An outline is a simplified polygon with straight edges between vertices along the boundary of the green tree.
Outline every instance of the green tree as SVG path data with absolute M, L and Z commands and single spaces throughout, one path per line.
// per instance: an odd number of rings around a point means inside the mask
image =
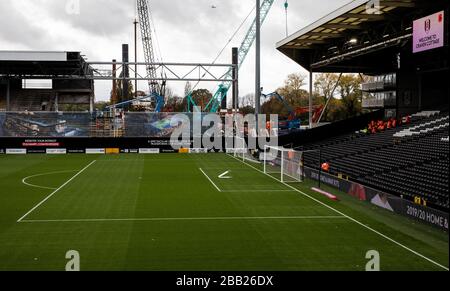
M 255 108 L 251 106 L 245 106 L 240 108 L 240 113 L 245 116 L 246 115 L 250 114 L 254 114 L 255 112 Z
M 185 103 L 186 98 L 183 98 L 178 96 L 174 96 L 167 101 L 165 110 L 167 111 L 174 112 L 184 112 L 186 109 L 186 101 Z
M 315 91 L 314 94 L 314 105 L 325 105 L 328 99 L 330 99 L 321 121 L 333 122 L 357 116 L 362 112 L 361 102 L 362 94 L 360 88 L 361 84 L 361 80 L 357 75 L 351 74 L 345 74 L 341 76 L 340 81 L 338 74 L 329 73 L 317 74 L 314 84 Z M 332 96 L 332 90 L 336 87 L 334 94 Z
M 358 115 L 362 112 L 362 97 L 361 84 L 361 80 L 358 75 L 349 74 L 342 76 L 338 87 L 340 95 L 342 102 L 342 106 L 343 114 L 344 118 L 350 118 L 354 117 Z
M 299 73 L 293 73 L 288 76 L 284 83 L 284 86 L 278 89 L 277 91 L 280 95 L 284 97 L 287 102 L 294 108 L 308 105 L 308 101 L 309 95 L 306 90 L 302 89 L 306 84 L 306 76 Z
M 309 93 L 302 88 L 306 85 L 306 76 L 299 73 L 289 74 L 285 82 L 283 87 L 281 87 L 277 90 L 278 94 L 282 96 L 286 102 L 294 110 L 299 107 L 308 106 Z M 266 100 L 262 106 L 262 112 L 265 114 L 278 114 L 282 117 L 287 118 L 289 115 L 289 111 L 285 105 L 278 98 L 274 96 L 270 100 Z
M 107 108 L 106 107 L 110 105 L 110 102 L 102 101 L 100 101 L 95 103 L 95 109 L 99 111 L 103 111 Z
M 127 89 L 128 93 L 128 97 L 124 96 L 122 87 L 123 88 L 122 83 L 123 85 L 123 80 L 119 80 L 116 82 L 116 86 L 111 90 L 114 90 L 117 98 L 118 103 L 130 100 L 133 98 L 134 98 L 134 88 L 132 83 L 130 80 L 126 81 L 128 84 Z M 111 101 L 113 98 L 113 91 L 111 91 Z
M 340 106 L 340 102 L 335 99 L 336 89 L 334 93 L 333 92 L 337 84 L 336 84 L 339 78 L 338 74 L 329 73 L 316 74 L 314 85 L 315 104 L 320 106 L 321 105 L 325 106 L 328 101 L 328 106 L 324 110 L 323 115 L 321 121 L 326 121 L 330 122 L 335 120 L 330 116 L 336 116 L 336 111 Z
M 195 103 L 199 108 L 202 112 L 203 111 L 210 100 L 211 100 L 212 96 L 211 92 L 209 90 L 205 89 L 198 89 L 192 92 L 192 97 Z

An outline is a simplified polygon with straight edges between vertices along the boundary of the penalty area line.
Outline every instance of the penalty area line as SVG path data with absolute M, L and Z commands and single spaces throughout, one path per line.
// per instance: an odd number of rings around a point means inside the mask
M 389 241 L 393 243 L 407 251 L 449 272 L 449 268 L 408 247 L 401 243 L 382 233 L 359 221 L 354 218 L 349 216 L 329 205 L 294 187 L 286 183 L 282 182 L 278 180 L 274 177 L 249 164 L 245 163 L 244 164 L 263 174 L 288 187 L 310 199 L 333 211 L 347 218 L 355 223 Z M 243 163 L 242 161 L 232 156 L 231 157 L 240 162 Z
M 211 183 L 218 191 L 218 192 L 222 192 L 222 191 L 212 180 L 203 170 L 204 169 L 200 168 L 199 169 L 203 174 Z
M 68 184 L 82 173 L 97 161 L 95 160 L 94 160 L 73 176 L 63 184 L 46 197 L 40 202 L 37 204 L 25 214 L 20 218 L 16 221 L 18 222 L 22 222 L 25 217 L 26 217 L 35 210 L 48 200 L 54 195 L 58 192 Z

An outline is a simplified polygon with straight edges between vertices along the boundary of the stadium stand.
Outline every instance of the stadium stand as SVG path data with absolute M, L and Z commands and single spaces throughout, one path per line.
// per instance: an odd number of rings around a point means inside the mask
M 11 108 L 14 108 L 15 111 L 50 111 L 54 110 L 53 102 L 54 98 L 51 92 L 36 92 L 32 94 L 28 93 L 24 94 L 18 91 L 17 95 L 11 101 Z
M 330 164 L 329 173 L 336 175 L 342 174 L 349 177 L 349 179 L 376 189 L 412 200 L 416 197 L 424 199 L 428 205 L 441 209 L 449 210 L 449 190 L 448 186 L 449 166 L 449 145 L 448 141 L 449 119 L 448 112 L 427 111 L 412 115 L 409 124 L 402 124 L 396 127 L 374 134 L 363 133 L 362 131 L 330 138 L 319 143 L 306 144 L 301 147 L 303 150 L 322 149 L 322 162 Z M 305 154 L 305 162 L 307 166 L 317 168 L 319 164 L 317 160 L 317 155 L 311 154 Z

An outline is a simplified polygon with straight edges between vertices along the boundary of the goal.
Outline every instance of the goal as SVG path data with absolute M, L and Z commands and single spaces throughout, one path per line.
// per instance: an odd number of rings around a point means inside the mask
M 263 157 L 264 173 L 269 174 L 274 177 L 278 179 L 282 182 L 293 183 L 304 182 L 305 179 L 304 152 L 291 149 L 287 149 L 282 147 L 265 146 Z
M 237 158 L 243 161 L 244 162 L 261 163 L 257 157 L 259 153 L 257 151 L 251 150 L 249 149 L 246 141 L 244 137 L 235 136 L 234 139 L 234 148 L 232 149 L 228 149 L 228 153 L 233 154 L 235 158 Z

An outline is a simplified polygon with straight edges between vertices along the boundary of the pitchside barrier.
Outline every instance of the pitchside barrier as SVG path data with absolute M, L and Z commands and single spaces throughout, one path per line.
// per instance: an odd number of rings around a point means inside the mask
M 320 178 L 321 182 L 338 189 L 362 201 L 365 201 L 389 211 L 411 218 L 420 222 L 434 226 L 448 232 L 449 229 L 448 225 L 449 217 L 448 213 L 416 204 L 400 197 L 385 193 L 366 186 L 331 175 L 327 173 L 321 173 Z M 305 176 L 310 179 L 319 180 L 319 171 L 306 167 L 305 170 Z

